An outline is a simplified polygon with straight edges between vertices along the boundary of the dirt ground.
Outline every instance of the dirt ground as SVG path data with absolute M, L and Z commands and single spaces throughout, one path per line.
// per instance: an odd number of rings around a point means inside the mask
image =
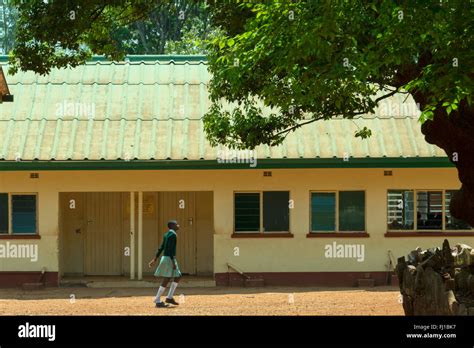
M 342 288 L 315 288 L 299 287 L 229 288 L 225 287 L 207 288 L 178 288 L 174 297 L 181 305 L 155 309 L 153 301 L 157 289 L 147 288 L 111 288 L 107 289 L 85 288 L 51 288 L 43 290 L 27 291 L 16 289 L 0 289 L 0 315 L 403 315 L 402 305 L 398 302 L 399 294 L 396 287 L 379 287 L 368 289 Z

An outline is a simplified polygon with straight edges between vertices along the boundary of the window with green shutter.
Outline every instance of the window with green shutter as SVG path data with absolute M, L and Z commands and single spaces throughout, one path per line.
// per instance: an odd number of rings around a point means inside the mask
M 336 193 L 332 192 L 315 192 L 311 194 L 311 231 L 336 231 Z
M 266 191 L 262 192 L 243 192 L 234 194 L 234 233 L 244 232 L 262 233 L 269 232 L 289 232 L 289 191 Z
M 260 232 L 260 193 L 235 193 L 234 200 L 234 218 L 235 222 L 234 231 L 237 232 Z
M 365 231 L 365 191 L 340 191 L 339 194 L 339 231 Z

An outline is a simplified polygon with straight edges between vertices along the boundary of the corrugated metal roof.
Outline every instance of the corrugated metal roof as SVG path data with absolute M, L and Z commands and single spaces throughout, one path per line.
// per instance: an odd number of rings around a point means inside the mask
M 205 138 L 201 119 L 209 106 L 207 87 L 209 79 L 205 57 L 199 56 L 179 56 L 175 57 L 139 56 L 124 62 L 106 62 L 96 59 L 78 68 L 61 70 L 55 69 L 47 76 L 40 76 L 30 72 L 20 72 L 13 76 L 7 76 L 11 93 L 15 95 L 15 102 L 0 105 L 0 159 L 7 160 L 97 160 L 135 159 L 212 160 L 216 158 L 219 149 L 211 147 Z M 405 95 L 397 95 L 385 101 L 374 115 L 368 115 L 352 120 L 338 118 L 328 121 L 312 123 L 290 134 L 282 145 L 275 147 L 261 146 L 257 148 L 258 158 L 341 158 L 345 155 L 355 158 L 446 157 L 445 153 L 440 149 L 425 142 L 418 121 L 419 112 L 411 98 L 404 103 Z M 365 140 L 354 137 L 355 130 L 365 126 L 372 130 L 372 137 Z M 7 72 L 6 61 L 0 63 Z

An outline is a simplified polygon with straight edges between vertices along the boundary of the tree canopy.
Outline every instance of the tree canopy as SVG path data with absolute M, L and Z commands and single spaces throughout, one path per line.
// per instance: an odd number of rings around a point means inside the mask
M 229 17 L 219 19 L 225 34 L 213 41 L 209 56 L 212 79 L 210 88 L 213 105 L 206 118 L 207 129 L 214 143 L 233 143 L 244 148 L 280 142 L 288 132 L 305 123 L 308 112 L 314 121 L 341 115 L 348 118 L 373 112 L 379 101 L 398 92 L 416 95 L 423 110 L 422 121 L 433 118 L 435 108 L 443 109 L 448 115 L 466 101 L 471 106 L 471 96 L 474 88 L 473 33 L 473 6 L 466 8 L 466 1 L 448 2 L 402 2 L 374 1 L 370 2 L 344 1 L 299 1 L 295 2 L 280 2 L 242 3 L 238 5 L 220 5 L 222 13 L 227 13 Z M 265 105 L 276 108 L 279 112 L 263 116 L 255 97 L 263 101 Z M 230 111 L 223 108 L 220 102 L 223 98 L 241 104 L 240 108 Z M 247 13 L 246 19 L 242 20 L 242 13 Z
M 122 59 L 125 54 L 181 54 L 206 53 L 205 40 L 216 31 L 210 27 L 210 15 L 204 2 L 188 0 L 115 0 L 61 1 L 55 0 L 39 1 L 11 0 L 9 6 L 3 4 L 3 13 L 7 15 L 5 22 L 10 45 L 3 50 L 7 54 L 11 49 L 12 62 L 10 71 L 13 73 L 18 70 L 31 70 L 41 74 L 47 74 L 52 67 L 73 67 L 83 63 L 93 55 L 103 55 L 116 60 Z M 12 37 L 13 30 L 9 27 L 16 27 L 16 38 Z M 18 12 L 18 17 L 10 18 Z

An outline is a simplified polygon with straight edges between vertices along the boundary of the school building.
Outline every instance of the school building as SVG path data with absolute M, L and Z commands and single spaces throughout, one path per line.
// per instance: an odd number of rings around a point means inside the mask
M 178 259 L 182 272 L 194 276 L 213 277 L 217 285 L 245 285 L 256 279 L 267 285 L 308 285 L 355 286 L 361 278 L 383 286 L 389 278 L 389 260 L 406 254 L 418 246 L 425 248 L 441 245 L 443 240 L 474 245 L 474 233 L 468 225 L 450 216 L 448 207 L 453 192 L 460 187 L 457 172 L 442 150 L 425 142 L 417 117 L 419 113 L 412 99 L 400 94 L 386 100 L 376 113 L 351 120 L 337 119 L 312 123 L 288 135 L 283 144 L 276 147 L 260 146 L 254 151 L 233 152 L 210 146 L 205 137 L 202 118 L 209 106 L 207 86 L 209 79 L 205 56 L 130 56 L 125 62 L 111 62 L 95 58 L 85 65 L 72 69 L 54 70 L 47 77 L 24 71 L 6 78 L 15 102 L 0 104 L 0 286 L 5 287 L 40 282 L 55 287 L 68 277 L 110 276 L 139 281 L 153 274 L 147 265 L 160 245 L 168 220 L 177 219 L 181 226 L 178 236 Z M 372 130 L 372 136 L 364 141 L 353 134 L 365 126 Z M 4 71 L 9 70 L 4 56 L 0 61 Z

